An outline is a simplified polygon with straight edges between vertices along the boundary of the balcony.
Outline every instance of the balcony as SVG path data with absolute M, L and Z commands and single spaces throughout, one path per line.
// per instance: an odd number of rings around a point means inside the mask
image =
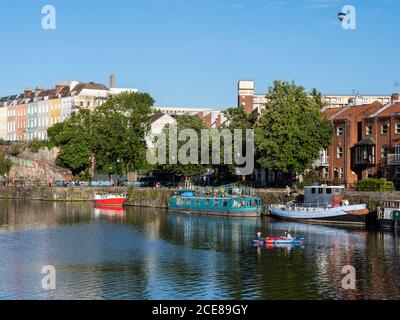
M 376 145 L 375 141 L 371 138 L 367 138 L 364 140 L 359 142 L 353 147 L 351 152 L 352 154 L 352 168 L 356 171 L 365 169 L 371 167 L 375 166 L 375 151 Z
M 394 154 L 388 154 L 387 157 L 387 164 L 390 165 L 400 165 L 400 154 L 398 153 Z
M 329 167 L 329 157 L 327 156 L 322 156 L 318 159 L 314 160 L 313 165 L 315 167 Z

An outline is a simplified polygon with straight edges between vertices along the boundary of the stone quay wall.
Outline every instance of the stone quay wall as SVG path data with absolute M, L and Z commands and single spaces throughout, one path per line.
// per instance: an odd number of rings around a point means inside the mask
M 93 201 L 94 197 L 96 193 L 126 194 L 128 198 L 127 197 L 126 206 L 167 208 L 170 198 L 176 191 L 175 189 L 159 188 L 129 188 L 117 187 L 113 188 L 83 187 L 77 187 L 73 188 L 65 187 L 42 187 L 38 186 L 26 187 L 21 186 L 13 187 L 0 187 L 0 199 L 20 199 L 50 201 L 64 201 L 68 202 Z M 374 211 L 378 205 L 382 205 L 382 200 L 395 199 L 400 199 L 400 192 L 359 192 L 347 190 L 344 197 L 354 203 L 363 203 L 368 204 L 370 210 Z M 257 189 L 256 193 L 262 200 L 265 208 L 269 204 L 286 202 L 290 200 L 301 199 L 302 193 L 292 193 L 288 198 L 283 189 Z

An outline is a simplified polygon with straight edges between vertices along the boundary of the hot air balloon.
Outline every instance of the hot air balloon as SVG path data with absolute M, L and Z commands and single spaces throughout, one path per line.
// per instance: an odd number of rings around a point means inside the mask
M 340 21 L 341 23 L 343 21 L 346 16 L 346 14 L 342 12 L 339 12 L 338 14 L 338 18 Z

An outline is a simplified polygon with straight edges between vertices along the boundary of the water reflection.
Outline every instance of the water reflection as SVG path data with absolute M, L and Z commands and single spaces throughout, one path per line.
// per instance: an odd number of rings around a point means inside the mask
M 246 219 L 168 214 L 163 210 L 130 208 L 124 209 L 96 208 L 86 203 L 58 203 L 14 201 L 0 201 L 0 299 L 153 299 L 377 299 L 392 299 L 400 297 L 399 256 L 399 239 L 397 234 L 385 232 L 368 232 L 362 229 L 348 229 L 253 218 Z M 307 237 L 303 247 L 281 246 L 255 248 L 251 246 L 251 241 L 260 229 L 266 236 L 277 236 L 290 229 L 292 235 Z M 49 263 L 57 268 L 57 290 L 49 292 L 41 289 L 41 267 Z M 342 268 L 346 265 L 353 265 L 357 272 L 357 289 L 348 291 L 341 288 Z

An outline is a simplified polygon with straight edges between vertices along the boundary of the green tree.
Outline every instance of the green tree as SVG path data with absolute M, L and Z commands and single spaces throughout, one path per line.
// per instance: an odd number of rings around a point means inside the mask
M 201 130 L 207 129 L 207 128 L 201 119 L 197 116 L 181 115 L 176 118 L 177 122 L 177 136 L 179 137 L 180 132 L 185 129 L 192 129 L 196 132 L 198 139 L 197 154 L 198 152 L 198 164 L 183 164 L 179 162 L 179 158 L 177 164 L 169 164 L 162 166 L 164 170 L 174 173 L 179 176 L 183 177 L 187 180 L 192 177 L 205 173 L 210 166 L 206 165 L 200 163 L 201 147 L 200 139 L 201 135 Z M 168 156 L 170 151 L 169 146 L 169 133 L 170 127 L 166 126 L 164 129 L 167 139 L 167 162 L 168 160 Z M 177 141 L 177 148 L 178 152 L 181 147 L 185 145 L 189 142 L 189 138 L 185 141 Z
M 316 103 L 320 108 L 321 109 L 326 106 L 326 101 L 325 103 L 324 98 L 322 94 L 322 93 L 315 88 L 313 88 L 309 93 L 310 97 L 312 100 L 312 101 Z
M 140 168 L 145 162 L 146 143 L 143 138 L 148 126 L 148 119 L 154 102 L 150 95 L 145 93 L 124 93 L 110 97 L 103 105 L 92 111 L 84 109 L 72 114 L 67 120 L 48 129 L 49 147 L 57 146 L 61 148 L 57 160 L 58 164 L 71 170 L 75 175 L 80 174 L 92 177 L 96 171 L 103 173 L 114 173 L 125 174 L 130 170 Z
M 96 151 L 96 142 L 98 138 L 95 134 L 94 126 L 96 122 L 94 120 L 94 114 L 89 110 L 83 109 L 78 112 L 74 112 L 65 122 L 59 123 L 48 129 L 48 145 L 60 147 L 60 151 L 57 158 L 57 164 L 63 167 L 70 169 L 74 175 L 80 174 L 90 170 L 90 168 L 93 162 L 93 157 Z
M 320 111 L 320 107 L 313 99 L 309 99 L 303 87 L 287 82 L 275 81 L 273 87 L 270 87 L 267 97 L 268 101 L 266 107 L 266 111 L 261 117 L 255 132 L 256 142 L 256 150 L 259 164 L 263 167 L 270 170 L 277 170 L 286 174 L 291 173 L 303 173 L 306 169 L 310 168 L 313 160 L 318 156 L 320 149 L 328 147 L 331 142 L 333 127 L 331 123 Z
M 9 161 L 11 160 L 5 158 L 4 155 L 0 155 L 0 175 L 8 174 L 12 166 L 12 161 Z
M 146 143 L 144 139 L 145 135 L 149 129 L 149 115 L 151 114 L 154 101 L 150 95 L 145 93 L 122 93 L 122 94 L 110 97 L 108 101 L 96 110 L 96 117 L 97 121 L 96 128 L 97 132 L 96 136 L 101 137 L 97 142 L 98 150 L 101 151 L 102 156 L 99 162 L 99 170 L 105 172 L 114 167 L 115 172 L 120 172 L 126 174 L 131 170 L 141 169 L 146 166 Z
M 222 129 L 228 129 L 233 133 L 235 129 L 241 129 L 243 134 L 242 137 L 242 150 L 246 150 L 246 129 L 254 129 L 256 124 L 257 119 L 257 115 L 253 113 L 247 114 L 243 106 L 240 106 L 236 108 L 229 108 L 223 112 L 227 119 L 227 121 L 223 124 Z M 222 176 L 233 178 L 235 174 L 236 166 L 233 159 L 233 165 L 227 165 L 223 164 L 215 167 L 218 176 L 218 180 L 222 180 Z M 223 148 L 221 148 L 221 163 L 223 163 L 222 158 L 223 160 Z M 244 175 L 242 178 L 242 182 L 244 182 L 246 177 Z M 221 145 L 223 146 L 223 141 L 221 141 Z

